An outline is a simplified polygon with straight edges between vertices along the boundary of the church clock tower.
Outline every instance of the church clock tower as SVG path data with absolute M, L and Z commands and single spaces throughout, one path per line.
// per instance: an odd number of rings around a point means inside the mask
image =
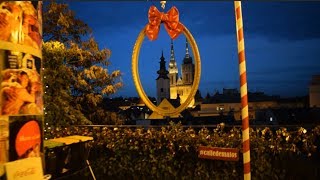
M 168 76 L 169 72 L 166 69 L 166 65 L 165 67 L 166 62 L 164 56 L 163 57 L 163 52 L 162 50 L 162 55 L 160 59 L 160 69 L 156 72 L 159 74 L 157 80 L 156 78 L 157 90 L 157 105 L 159 105 L 164 98 L 168 99 L 169 101 L 170 97 L 170 80 Z

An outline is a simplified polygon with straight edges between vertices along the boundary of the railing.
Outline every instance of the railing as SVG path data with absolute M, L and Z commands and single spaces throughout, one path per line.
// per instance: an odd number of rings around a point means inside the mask
M 97 127 L 116 128 L 157 128 L 155 129 L 165 127 L 170 125 L 73 125 L 76 127 Z M 307 124 L 305 125 L 300 124 L 302 125 L 250 125 L 250 128 L 255 128 L 253 129 L 260 128 L 265 128 L 267 127 L 271 129 L 282 128 L 292 129 L 300 127 L 302 127 L 306 129 L 311 129 L 318 125 Z M 202 128 L 215 128 L 223 126 L 227 128 L 233 128 L 233 127 L 237 128 L 241 128 L 243 126 L 239 125 L 220 124 L 216 124 L 218 125 L 181 125 L 182 128 L 197 128 L 195 129 Z

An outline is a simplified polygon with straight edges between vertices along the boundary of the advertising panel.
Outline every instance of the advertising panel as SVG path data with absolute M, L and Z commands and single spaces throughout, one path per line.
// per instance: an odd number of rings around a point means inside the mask
M 41 73 L 42 67 L 42 1 L 0 1 L 0 176 L 4 176 L 4 163 L 30 157 L 39 157 L 43 149 L 42 135 L 43 115 L 43 94 Z

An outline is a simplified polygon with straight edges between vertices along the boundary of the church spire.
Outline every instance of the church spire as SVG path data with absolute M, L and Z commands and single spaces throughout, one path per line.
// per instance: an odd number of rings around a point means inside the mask
M 188 44 L 188 40 L 186 38 L 186 53 L 185 58 L 189 58 L 190 57 L 189 52 Z
M 173 41 L 171 38 L 171 49 L 169 67 L 169 74 L 170 82 L 170 86 L 175 86 L 177 81 L 178 75 L 178 71 L 177 64 L 175 60 L 174 53 Z
M 165 79 L 169 79 L 167 75 L 168 75 L 169 72 L 166 70 L 165 63 L 166 65 L 165 59 L 163 55 L 163 51 L 162 49 L 162 54 L 160 60 L 160 68 L 157 72 L 159 75 L 157 79 L 161 78 Z
M 174 53 L 173 41 L 171 38 L 171 47 L 170 56 L 169 69 L 170 73 L 178 73 L 177 68 L 177 62 L 176 64 Z
M 192 64 L 192 57 L 190 55 L 188 45 L 188 41 L 186 38 L 186 52 L 183 62 L 183 64 Z
M 174 52 L 173 44 L 173 40 L 171 38 L 171 52 L 170 61 L 175 61 Z

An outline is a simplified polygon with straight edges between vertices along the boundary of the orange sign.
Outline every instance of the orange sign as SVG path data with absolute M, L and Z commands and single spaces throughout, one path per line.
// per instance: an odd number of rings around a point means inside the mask
M 198 158 L 208 159 L 212 159 L 230 161 L 237 161 L 239 160 L 238 149 L 232 148 L 227 148 L 213 147 L 201 146 L 198 148 L 199 154 Z
M 32 120 L 23 125 L 22 127 L 19 131 L 16 137 L 15 143 L 16 149 L 16 151 L 19 157 L 23 156 L 24 155 L 26 157 L 39 157 L 41 141 L 41 134 L 39 124 L 34 120 Z M 33 156 L 30 154 L 34 154 Z

